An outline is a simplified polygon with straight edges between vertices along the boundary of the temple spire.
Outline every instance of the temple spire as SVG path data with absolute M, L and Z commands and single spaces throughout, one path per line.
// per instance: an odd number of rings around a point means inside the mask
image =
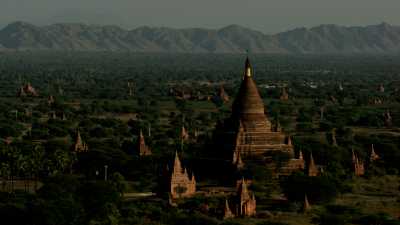
M 144 139 L 144 135 L 143 134 L 142 129 L 140 129 L 140 134 L 139 135 L 140 139 Z
M 243 176 L 242 179 L 242 180 L 240 184 L 239 189 L 240 198 L 244 200 L 246 200 L 250 198 L 247 187 L 247 184 Z
M 308 200 L 306 193 L 305 196 L 303 206 L 303 211 L 304 213 L 308 211 L 311 207 Z
M 194 174 L 192 173 L 191 177 L 190 177 L 187 169 L 183 167 L 179 158 L 178 152 L 175 153 L 175 158 L 173 170 L 170 180 L 170 192 L 172 199 L 174 199 L 184 197 L 189 197 L 196 193 L 196 182 Z
M 308 176 L 318 176 L 318 169 L 316 165 L 315 164 L 314 159 L 311 151 L 310 156 L 310 160 L 308 166 Z
M 147 146 L 145 142 L 145 138 L 141 129 L 140 129 L 138 145 L 139 153 L 140 156 L 147 156 L 152 154 L 152 153 L 151 149 Z
M 229 203 L 227 199 L 226 198 L 225 204 L 224 215 L 223 219 L 229 219 L 234 217 L 234 215 L 231 210 L 229 206 Z
M 301 150 L 299 152 L 299 158 L 297 159 L 303 160 L 304 158 L 303 159 L 303 154 Z
M 248 57 L 246 57 L 245 66 L 245 77 L 251 77 L 252 75 L 252 68 Z
M 372 144 L 371 147 L 370 162 L 371 162 L 375 161 L 379 159 L 379 155 L 377 154 L 376 153 L 374 148 L 374 144 Z
M 77 130 L 75 142 L 74 147 L 74 151 L 77 152 L 84 152 L 88 151 L 88 147 L 87 145 L 82 139 L 79 128 Z
M 182 173 L 182 168 L 178 153 L 176 150 L 175 154 L 174 167 L 173 166 L 174 173 Z
M 243 169 L 244 165 L 244 162 L 242 160 L 241 155 L 238 151 L 237 155 L 237 159 L 236 164 L 237 169 L 239 170 Z

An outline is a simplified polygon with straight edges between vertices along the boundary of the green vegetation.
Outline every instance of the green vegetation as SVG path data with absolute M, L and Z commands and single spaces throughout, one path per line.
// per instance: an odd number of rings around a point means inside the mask
M 172 206 L 165 197 L 165 168 L 172 163 L 175 151 L 179 151 L 184 165 L 190 172 L 194 171 L 200 189 L 224 182 L 238 174 L 223 174 L 227 171 L 216 171 L 213 156 L 219 154 L 213 145 L 214 131 L 218 123 L 229 116 L 231 104 L 241 80 L 243 56 L 233 55 L 161 55 L 104 52 L 88 53 L 11 52 L 0 54 L 0 176 L 0 215 L 5 224 L 198 224 L 252 224 L 256 225 L 349 224 L 399 224 L 400 188 L 400 94 L 399 90 L 400 58 L 396 56 L 303 56 L 257 55 L 252 58 L 255 70 L 255 78 L 266 105 L 266 111 L 272 122 L 279 122 L 284 132 L 291 136 L 296 153 L 302 152 L 307 162 L 312 152 L 316 164 L 325 170 L 320 177 L 308 177 L 302 171 L 276 180 L 268 168 L 247 163 L 241 175 L 253 180 L 250 187 L 256 194 L 258 214 L 253 218 L 238 218 L 222 221 L 225 196 L 211 197 L 200 195 Z M 363 177 L 355 177 L 352 170 L 352 150 L 364 161 L 366 172 Z M 140 158 L 137 145 L 140 129 L 154 155 Z M 40 97 L 15 97 L 20 87 L 29 81 L 38 92 Z M 89 148 L 89 152 L 76 152 L 72 151 L 78 127 L 82 138 Z M 226 103 L 214 99 L 221 85 L 232 99 Z M 304 214 L 301 209 L 306 193 L 312 208 Z M 182 142 L 180 137 L 182 125 L 189 131 L 190 140 Z M 380 159 L 370 163 L 369 158 L 372 143 Z M 283 101 L 279 99 L 282 87 L 288 90 L 289 100 Z M 277 155 L 273 157 L 279 164 L 288 160 L 286 155 Z M 47 103 L 50 95 L 54 96 L 55 102 Z M 134 83 L 130 96 L 128 82 Z M 378 90 L 381 83 L 385 90 Z

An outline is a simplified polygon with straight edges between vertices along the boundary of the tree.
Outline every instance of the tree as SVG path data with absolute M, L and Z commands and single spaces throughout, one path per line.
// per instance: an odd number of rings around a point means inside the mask
M 111 175 L 110 180 L 111 184 L 116 188 L 116 190 L 120 193 L 121 197 L 126 190 L 127 188 L 128 187 L 124 177 L 120 174 L 121 173 L 116 172 Z
M 30 174 L 34 176 L 35 182 L 34 189 L 36 192 L 37 188 L 37 184 L 40 170 L 44 169 L 43 168 L 43 161 L 45 156 L 45 152 L 43 147 L 40 145 L 36 145 L 30 153 L 29 157 L 28 158 L 30 173 Z

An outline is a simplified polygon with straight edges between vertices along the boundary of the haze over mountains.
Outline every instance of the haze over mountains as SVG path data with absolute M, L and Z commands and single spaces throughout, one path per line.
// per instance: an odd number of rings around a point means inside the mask
M 386 53 L 392 54 L 400 53 L 400 27 L 390 25 L 386 23 L 361 27 L 347 27 L 335 25 L 322 25 L 308 29 L 300 28 L 273 35 L 267 35 L 258 31 L 235 25 L 231 25 L 217 30 L 213 29 L 192 28 L 184 29 L 142 27 L 132 30 L 125 30 L 116 26 L 100 26 L 80 24 L 57 24 L 40 27 L 24 22 L 14 22 L 0 30 L 0 50 L 40 50 L 95 51 L 120 51 L 186 53 L 243 53 L 247 50 L 253 53 L 286 53 L 319 54 Z

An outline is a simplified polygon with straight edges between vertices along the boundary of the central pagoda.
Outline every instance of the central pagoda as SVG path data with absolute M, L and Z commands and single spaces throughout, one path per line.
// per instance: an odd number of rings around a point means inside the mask
M 257 159 L 271 161 L 274 154 L 284 153 L 288 154 L 289 158 L 294 158 L 294 151 L 289 137 L 282 133 L 278 123 L 272 124 L 265 114 L 264 102 L 259 93 L 257 86 L 253 79 L 253 74 L 252 67 L 248 58 L 245 62 L 244 74 L 242 80 L 238 93 L 232 105 L 232 113 L 230 117 L 217 127 L 217 133 L 219 133 L 219 137 L 217 141 L 223 149 L 225 157 L 233 157 L 233 163 L 241 163 L 242 160 Z

